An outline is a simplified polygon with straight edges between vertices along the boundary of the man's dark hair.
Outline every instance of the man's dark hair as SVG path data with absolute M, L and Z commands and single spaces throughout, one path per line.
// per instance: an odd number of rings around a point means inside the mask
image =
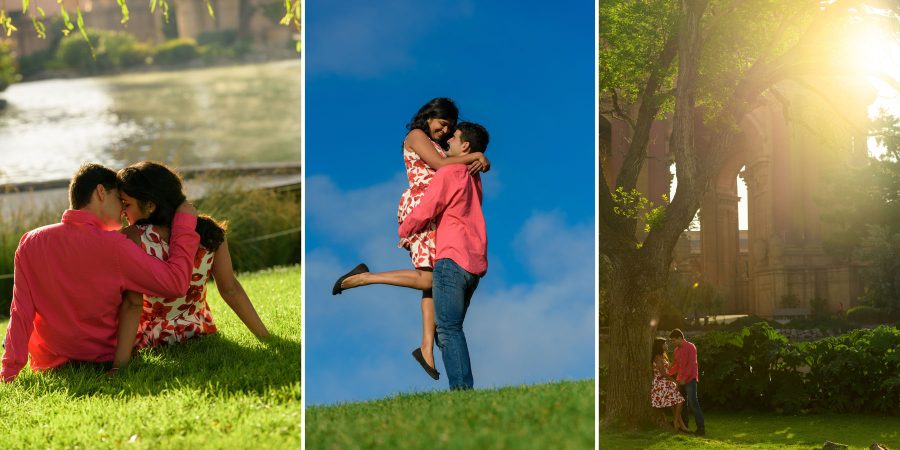
M 70 209 L 79 209 L 83 208 L 89 204 L 91 199 L 92 194 L 97 185 L 102 185 L 105 189 L 109 190 L 117 188 L 117 178 L 115 172 L 98 164 L 90 163 L 86 163 L 81 165 L 70 181 L 69 188 L 69 199 Z
M 470 144 L 469 152 L 485 152 L 489 142 L 489 135 L 486 129 L 482 125 L 470 122 L 462 122 L 456 127 L 461 133 L 460 137 L 462 141 Z
M 677 338 L 684 339 L 684 337 L 683 333 L 680 329 L 676 328 L 671 331 L 669 335 L 670 338 L 673 339 Z

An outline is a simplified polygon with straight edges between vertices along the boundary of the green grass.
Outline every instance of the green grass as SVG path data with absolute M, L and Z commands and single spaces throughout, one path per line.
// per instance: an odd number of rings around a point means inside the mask
M 600 449 L 694 449 L 702 448 L 717 449 L 820 449 L 826 440 L 849 445 L 853 448 L 866 449 L 875 441 L 892 448 L 900 447 L 900 417 L 831 414 L 825 415 L 785 416 L 774 414 L 709 413 L 705 417 L 707 433 L 705 437 L 696 437 L 663 430 L 654 430 L 639 432 L 627 432 L 605 429 L 600 430 Z
M 258 341 L 231 311 L 211 284 L 208 299 L 219 330 L 218 334 L 189 340 L 184 344 L 144 350 L 128 369 L 113 379 L 107 379 L 97 365 L 66 366 L 36 375 L 27 368 L 12 385 L 0 383 L 0 448 L 136 448 L 237 448 L 298 449 L 300 445 L 301 401 L 300 366 L 300 267 L 293 266 L 241 275 L 240 279 L 261 317 L 274 336 L 265 342 Z
M 593 449 L 595 429 L 594 398 L 594 380 L 586 380 L 488 390 L 407 394 L 375 401 L 324 406 L 306 406 L 306 450 L 376 448 L 397 450 L 402 449 L 442 448 L 453 449 Z

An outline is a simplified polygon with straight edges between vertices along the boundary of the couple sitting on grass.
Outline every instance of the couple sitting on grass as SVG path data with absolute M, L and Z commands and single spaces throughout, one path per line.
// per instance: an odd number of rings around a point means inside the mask
M 655 338 L 652 349 L 651 361 L 653 366 L 654 377 L 651 389 L 651 406 L 656 409 L 673 408 L 673 424 L 676 430 L 690 433 L 688 426 L 689 420 L 688 409 L 684 408 L 686 400 L 689 408 L 693 411 L 697 426 L 695 434 L 701 436 L 705 436 L 705 423 L 703 414 L 699 404 L 697 393 L 698 373 L 697 353 L 696 346 L 684 338 L 683 332 L 679 329 L 673 329 L 670 334 L 676 348 L 674 352 L 674 362 L 670 367 L 667 352 L 666 338 Z M 674 376 L 675 380 L 670 379 Z
M 479 172 L 488 170 L 489 162 L 483 155 L 489 141 L 489 135 L 483 126 L 468 122 L 458 123 L 458 110 L 454 102 L 446 98 L 434 98 L 419 110 L 407 126 L 408 131 L 402 147 L 410 187 L 402 194 L 398 212 L 400 247 L 409 250 L 414 269 L 372 273 L 364 263 L 337 279 L 332 294 L 338 294 L 346 289 L 373 284 L 385 284 L 422 290 L 423 337 L 421 345 L 413 350 L 413 356 L 431 378 L 438 380 L 440 375 L 434 365 L 433 344 L 438 343 L 451 390 L 472 389 L 474 384 L 469 354 L 463 324 L 472 296 L 487 268 L 487 242 L 486 227 L 481 207 L 482 189 Z
M 162 164 L 142 161 L 117 172 L 96 164 L 82 165 L 69 184 L 70 209 L 64 212 L 60 223 L 32 230 L 22 237 L 15 256 L 13 296 L 0 374 L 5 382 L 13 382 L 30 357 L 31 370 L 41 371 L 72 362 L 112 363 L 110 375 L 128 364 L 133 349 L 181 342 L 192 337 L 216 332 L 206 300 L 206 281 L 212 275 L 224 300 L 255 335 L 262 338 L 269 334 L 234 274 L 223 225 L 206 216 L 198 216 L 197 211 L 185 198 L 180 177 Z M 123 215 L 130 225 L 122 230 Z

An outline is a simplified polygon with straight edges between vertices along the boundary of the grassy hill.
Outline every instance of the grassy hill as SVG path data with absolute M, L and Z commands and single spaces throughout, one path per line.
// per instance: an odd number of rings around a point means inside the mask
M 68 366 L 36 375 L 26 368 L 14 383 L 0 385 L 0 448 L 135 448 L 163 449 L 174 448 L 210 449 L 233 448 L 299 449 L 300 445 L 301 401 L 300 375 L 301 335 L 300 267 L 294 266 L 238 276 L 273 337 L 262 343 L 252 335 L 222 300 L 212 284 L 207 298 L 219 331 L 216 335 L 192 339 L 183 344 L 144 350 L 128 369 L 111 380 L 95 365 Z M 4 320 L 0 333 L 5 334 L 6 324 Z
M 324 406 L 306 406 L 306 450 L 367 448 L 400 449 L 444 448 L 449 449 L 593 449 L 595 430 L 595 400 L 594 379 L 488 390 L 404 394 L 382 400 Z

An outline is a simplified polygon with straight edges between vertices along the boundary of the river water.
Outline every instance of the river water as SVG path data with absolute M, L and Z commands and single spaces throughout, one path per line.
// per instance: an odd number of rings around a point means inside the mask
M 300 162 L 300 61 L 293 60 L 272 63 L 74 79 L 60 79 L 14 84 L 0 95 L 8 104 L 0 113 L 0 184 L 69 178 L 82 162 L 97 162 L 116 169 L 137 161 L 151 159 L 179 167 L 187 166 L 226 165 L 256 162 Z

